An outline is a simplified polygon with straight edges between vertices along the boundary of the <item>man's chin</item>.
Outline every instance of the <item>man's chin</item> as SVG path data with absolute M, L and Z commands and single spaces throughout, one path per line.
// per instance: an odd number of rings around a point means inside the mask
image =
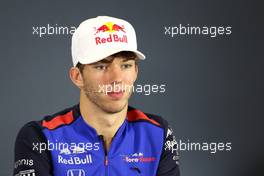
M 106 112 L 111 114 L 118 113 L 125 109 L 126 107 L 127 109 L 127 103 L 122 103 L 122 104 L 119 102 L 114 102 L 108 105 L 105 105 L 101 106 L 101 109 Z

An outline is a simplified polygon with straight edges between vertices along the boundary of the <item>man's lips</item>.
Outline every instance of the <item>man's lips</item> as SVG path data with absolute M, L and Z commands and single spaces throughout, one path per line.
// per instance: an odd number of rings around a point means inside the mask
M 117 91 L 119 92 L 113 91 L 112 92 L 108 92 L 107 95 L 113 98 L 121 98 L 123 96 L 124 92 L 122 91 Z

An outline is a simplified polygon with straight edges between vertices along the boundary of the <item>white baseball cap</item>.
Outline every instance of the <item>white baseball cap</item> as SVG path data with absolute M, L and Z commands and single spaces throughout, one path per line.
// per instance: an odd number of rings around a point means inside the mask
M 137 45 L 136 34 L 134 29 L 132 25 L 128 22 L 124 20 L 112 17 L 106 16 L 98 16 L 98 17 L 85 20 L 79 26 L 74 33 L 72 37 L 72 47 L 71 45 L 73 65 L 76 66 L 78 62 L 82 64 L 88 64 L 96 62 L 101 60 L 113 54 L 123 51 L 129 51 L 134 52 L 139 59 L 144 60 L 145 58 L 144 54 L 137 50 Z

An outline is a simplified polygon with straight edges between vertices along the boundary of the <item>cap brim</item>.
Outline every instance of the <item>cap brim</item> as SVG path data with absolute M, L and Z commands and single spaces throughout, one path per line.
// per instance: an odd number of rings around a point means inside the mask
M 145 55 L 141 52 L 137 50 L 131 52 L 134 52 L 136 54 L 139 59 L 144 60 L 145 59 Z
M 145 55 L 141 52 L 137 50 L 125 49 L 115 49 L 117 50 L 112 50 L 107 52 L 105 51 L 106 52 L 99 54 L 101 55 L 96 58 L 82 59 L 81 59 L 78 61 L 82 64 L 91 64 L 97 62 L 106 58 L 110 56 L 119 52 L 125 51 L 129 51 L 135 53 L 138 59 L 143 60 L 145 59 Z M 86 62 L 88 60 L 91 62 Z

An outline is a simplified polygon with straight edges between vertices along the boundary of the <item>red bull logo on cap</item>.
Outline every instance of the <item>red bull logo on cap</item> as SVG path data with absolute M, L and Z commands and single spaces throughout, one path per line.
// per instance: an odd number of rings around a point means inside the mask
M 101 26 L 97 28 L 95 28 L 96 32 L 95 35 L 101 32 L 106 32 L 110 33 L 122 31 L 123 33 L 127 33 L 125 31 L 124 25 L 121 26 L 121 25 L 116 24 L 112 22 L 108 22 L 106 23 Z
M 112 22 L 108 22 L 104 24 L 97 28 L 95 28 L 95 35 L 99 35 L 101 33 L 109 33 L 108 37 L 98 37 L 100 36 L 95 37 L 95 39 L 96 45 L 105 43 L 110 42 L 121 42 L 128 43 L 127 40 L 127 36 L 125 35 L 126 31 L 125 30 L 124 25 L 119 25 Z M 122 33 L 121 35 L 119 34 Z

